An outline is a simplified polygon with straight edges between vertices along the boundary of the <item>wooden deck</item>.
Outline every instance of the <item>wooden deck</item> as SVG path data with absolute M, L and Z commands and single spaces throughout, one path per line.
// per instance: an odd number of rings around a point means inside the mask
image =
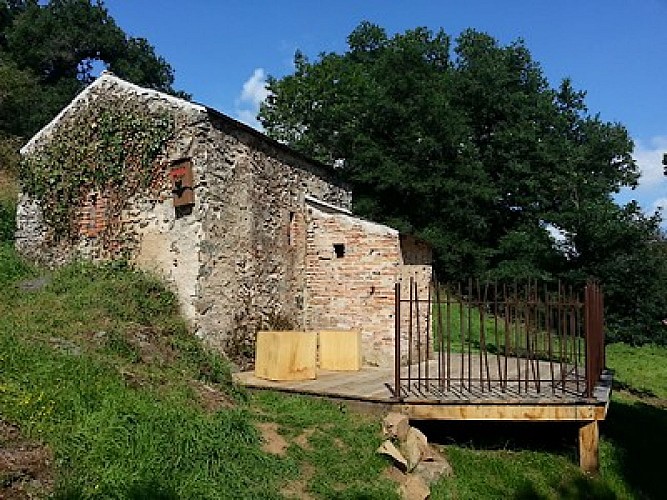
M 395 397 L 393 368 L 365 367 L 355 372 L 347 372 L 318 370 L 316 379 L 280 382 L 257 378 L 253 371 L 234 374 L 235 381 L 249 389 L 264 389 L 336 399 L 398 406 L 409 415 L 419 412 L 415 407 L 441 407 L 440 414 L 445 418 L 449 415 L 462 415 L 451 409 L 455 407 L 468 407 L 468 414 L 473 407 L 519 407 L 523 409 L 521 420 L 602 420 L 606 414 L 610 394 L 611 376 L 606 374 L 597 387 L 593 398 L 584 397 L 584 381 L 580 379 L 578 385 L 573 367 L 561 367 L 540 360 L 539 369 L 544 376 L 540 383 L 539 392 L 535 383 L 515 382 L 501 383 L 498 377 L 480 383 L 472 373 L 470 386 L 467 371 L 461 376 L 460 366 L 452 364 L 449 384 L 434 379 L 428 384 L 412 382 L 409 393 L 403 383 L 400 400 Z M 426 373 L 426 365 L 402 368 L 402 377 Z M 511 358 L 508 367 L 509 380 L 516 378 L 517 367 L 526 369 Z M 429 372 L 437 374 L 437 361 L 429 361 Z M 552 367 L 557 381 L 553 386 L 551 375 Z M 495 357 L 489 360 L 492 366 L 498 366 Z M 549 406 L 559 408 L 559 412 L 549 411 Z M 535 407 L 535 412 L 526 412 L 527 407 Z M 569 412 L 562 411 L 565 407 L 574 408 Z M 478 376 L 478 368 L 473 366 L 473 372 Z M 489 418 L 494 419 L 491 414 L 500 412 L 489 411 Z M 511 411 L 505 410 L 504 414 L 512 415 Z M 504 370 L 504 359 L 500 368 Z M 538 413 L 545 415 L 539 418 Z
M 516 382 L 503 384 L 485 379 L 484 389 L 478 379 L 472 387 L 468 385 L 467 373 L 462 374 L 452 362 L 448 391 L 446 383 L 435 380 L 427 385 L 411 385 L 411 391 L 402 390 L 402 398 L 395 398 L 393 369 L 368 367 L 356 372 L 346 372 L 318 370 L 316 380 L 279 382 L 256 378 L 253 371 L 233 374 L 236 382 L 250 389 L 279 391 L 288 393 L 310 395 L 333 400 L 359 403 L 385 411 L 399 411 L 416 420 L 534 421 L 579 422 L 579 465 L 585 472 L 596 472 L 599 467 L 599 421 L 606 419 L 611 393 L 612 375 L 605 371 L 591 398 L 584 397 L 584 383 L 580 378 L 578 386 L 573 366 L 559 366 L 541 361 L 539 367 L 541 373 L 548 374 L 548 380 L 542 380 L 539 393 L 536 387 Z M 402 377 L 408 377 L 408 371 L 417 373 L 426 369 L 426 364 L 403 369 Z M 509 359 L 507 376 L 511 365 L 521 370 L 514 359 Z M 429 372 L 438 373 L 433 365 L 437 361 L 429 361 Z M 473 365 L 473 372 L 478 373 L 479 366 Z M 551 369 L 558 370 L 551 376 Z M 551 380 L 558 380 L 554 387 Z M 504 370 L 504 358 L 500 371 Z

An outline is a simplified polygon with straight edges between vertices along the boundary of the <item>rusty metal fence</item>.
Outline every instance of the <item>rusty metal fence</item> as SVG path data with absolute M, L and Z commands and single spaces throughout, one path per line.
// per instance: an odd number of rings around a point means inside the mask
M 605 364 L 602 291 L 597 283 L 589 282 L 582 291 L 561 283 L 545 284 L 534 281 L 506 284 L 469 279 L 466 283 L 444 285 L 433 283 L 421 289 L 413 279 L 395 286 L 395 366 L 394 395 L 400 399 L 415 398 L 433 400 L 480 398 L 541 397 L 592 397 Z

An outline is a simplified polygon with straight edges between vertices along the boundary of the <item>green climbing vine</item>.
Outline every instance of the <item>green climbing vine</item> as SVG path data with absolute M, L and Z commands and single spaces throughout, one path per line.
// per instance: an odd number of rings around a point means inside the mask
M 77 236 L 77 211 L 86 195 L 92 191 L 103 192 L 110 202 L 110 218 L 118 218 L 126 199 L 140 190 L 157 186 L 164 173 L 158 160 L 167 142 L 174 134 L 173 118 L 164 113 L 147 111 L 145 105 L 135 101 L 123 100 L 109 96 L 99 96 L 95 104 L 62 120 L 46 141 L 23 159 L 19 174 L 23 190 L 31 196 L 40 200 L 44 218 L 55 239 L 67 238 L 73 241 Z

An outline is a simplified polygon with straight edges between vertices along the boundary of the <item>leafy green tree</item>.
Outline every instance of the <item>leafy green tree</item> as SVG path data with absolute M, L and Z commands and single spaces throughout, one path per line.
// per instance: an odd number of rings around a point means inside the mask
M 640 344 L 648 342 L 667 344 L 667 327 L 662 321 L 667 318 L 667 242 L 660 231 L 660 218 L 656 215 L 650 216 L 644 215 L 636 201 L 620 207 L 609 200 L 599 202 L 584 201 L 580 207 L 578 233 L 570 235 L 571 246 L 577 250 L 570 257 L 568 277 L 574 282 L 582 282 L 591 276 L 603 283 L 606 306 L 606 318 L 609 340 Z
M 436 245 L 446 269 L 484 269 L 489 252 L 481 243 L 487 231 L 485 215 L 479 209 L 492 202 L 488 176 L 477 159 L 474 146 L 469 139 L 465 115 L 452 102 L 452 75 L 449 69 L 449 38 L 442 31 L 434 35 L 422 28 L 390 38 L 378 27 L 364 22 L 348 38 L 350 49 L 345 55 L 325 54 L 314 64 L 297 52 L 295 73 L 280 80 L 269 79 L 270 98 L 259 114 L 263 124 L 270 135 L 324 161 L 342 164 L 342 173 L 354 187 L 356 211 L 367 217 L 388 223 L 403 231 L 416 233 Z
M 451 280 L 470 275 L 568 277 L 594 276 L 611 285 L 620 273 L 652 280 L 652 287 L 659 288 L 662 257 L 656 250 L 656 219 L 641 217 L 637 207 L 617 207 L 610 197 L 624 186 L 635 187 L 639 174 L 631 153 L 634 145 L 622 124 L 605 122 L 587 111 L 584 92 L 575 90 L 568 79 L 553 89 L 521 40 L 503 47 L 488 34 L 466 29 L 452 44 L 449 35 L 420 28 L 389 37 L 382 28 L 364 21 L 349 35 L 347 52 L 322 54 L 313 62 L 297 51 L 294 74 L 268 80 L 270 95 L 258 115 L 268 134 L 307 154 L 339 167 L 339 172 L 354 188 L 355 212 L 427 239 L 434 247 L 439 275 Z M 637 308 L 622 306 L 623 294 L 640 294 L 638 280 L 620 280 L 618 290 L 609 289 L 609 306 L 625 319 L 638 318 Z M 661 306 L 644 302 L 643 325 L 656 335 Z M 634 244 L 610 247 L 605 231 L 614 229 L 618 242 L 633 238 Z M 568 240 L 559 247 L 549 234 L 550 226 L 562 230 Z M 646 265 L 658 272 L 653 276 Z
M 145 39 L 128 37 L 116 23 L 101 1 L 81 0 L 53 0 L 42 4 L 35 0 L 0 0 L 0 133 L 29 137 L 46 123 L 86 85 L 93 79 L 92 73 L 96 62 L 103 64 L 120 76 L 143 86 L 188 97 L 185 93 L 176 92 L 172 87 L 174 77 L 172 68 Z

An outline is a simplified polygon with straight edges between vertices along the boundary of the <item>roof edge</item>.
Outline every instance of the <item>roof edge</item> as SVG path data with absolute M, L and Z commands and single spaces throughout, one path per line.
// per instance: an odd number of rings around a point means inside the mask
M 368 230 L 378 233 L 384 233 L 399 237 L 401 233 L 396 229 L 390 226 L 359 217 L 347 210 L 335 206 L 311 196 L 306 195 L 305 200 L 311 209 L 315 210 L 326 217 L 339 217 L 353 224 L 359 224 Z
M 277 140 L 254 128 L 222 112 L 208 106 L 204 106 L 210 115 L 222 120 L 247 133 L 268 145 L 282 151 L 315 167 L 320 170 L 320 174 L 339 187 L 346 190 L 351 191 L 351 186 L 345 181 L 341 177 L 332 166 L 314 158 L 310 157 L 306 154 L 296 150 L 288 145 Z
M 321 209 L 324 209 L 335 213 L 342 214 L 355 217 L 351 211 L 347 209 L 337 206 L 315 197 L 307 194 L 304 195 L 304 199 L 307 204 L 313 205 Z
M 127 89 L 137 93 L 150 94 L 183 107 L 188 107 L 195 110 L 205 112 L 206 107 L 191 102 L 165 93 L 160 91 L 139 86 L 121 78 L 108 71 L 103 71 L 98 78 L 87 86 L 73 98 L 71 102 L 67 105 L 47 124 L 43 127 L 19 150 L 22 155 L 30 153 L 35 147 L 40 139 L 47 135 L 68 112 L 73 109 L 82 101 L 96 88 L 105 82 L 113 82 Z

